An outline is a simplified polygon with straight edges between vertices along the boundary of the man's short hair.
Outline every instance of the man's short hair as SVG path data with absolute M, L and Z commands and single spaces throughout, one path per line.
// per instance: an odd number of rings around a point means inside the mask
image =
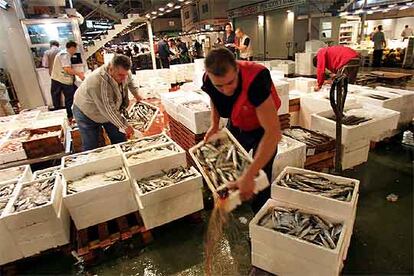
M 59 47 L 59 42 L 55 40 L 51 40 L 50 42 L 50 46 L 55 46 Z
M 230 26 L 232 29 L 232 26 L 230 22 L 227 22 L 225 25 L 225 27 Z
M 131 68 L 131 62 L 130 58 L 124 55 L 120 54 L 116 54 L 111 61 L 111 66 L 116 67 L 120 67 L 126 70 L 130 70 Z
M 231 68 L 236 69 L 237 65 L 236 60 L 234 55 L 231 51 L 226 48 L 222 47 L 218 47 L 210 51 L 205 59 L 205 68 L 207 72 L 219 77 L 225 76 L 226 74 Z
M 68 49 L 74 47 L 76 48 L 77 47 L 77 43 L 73 41 L 68 41 L 66 44 L 66 48 Z
M 314 67 L 317 67 L 317 56 L 316 54 L 313 58 L 313 63 Z
M 380 26 L 379 24 L 378 29 L 380 32 L 383 28 L 383 26 L 381 25 Z

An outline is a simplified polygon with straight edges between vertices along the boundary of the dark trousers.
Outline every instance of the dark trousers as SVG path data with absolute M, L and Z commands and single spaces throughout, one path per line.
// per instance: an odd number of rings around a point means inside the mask
M 355 83 L 357 79 L 357 75 L 359 70 L 360 64 L 360 60 L 359 58 L 355 58 L 355 59 L 350 60 L 347 64 L 340 69 L 338 71 L 339 74 L 343 74 L 347 75 L 348 79 L 348 81 L 350 84 L 354 84 Z
M 160 57 L 160 61 L 161 61 L 162 68 L 170 68 L 170 62 L 168 58 L 169 57 Z
M 127 141 L 125 134 L 119 131 L 117 127 L 111 123 L 97 123 L 89 118 L 75 105 L 73 105 L 73 113 L 76 121 L 78 125 L 81 136 L 82 144 L 82 149 L 85 151 L 94 149 L 98 148 L 99 137 L 103 126 L 112 144 L 115 144 Z
M 373 55 L 373 65 L 371 66 L 376 67 L 381 67 L 383 52 L 383 50 L 374 50 Z
M 65 100 L 65 105 L 68 119 L 73 117 L 72 109 L 73 101 L 75 90 L 76 90 L 74 85 L 68 85 L 64 84 L 52 79 L 51 82 L 51 93 L 53 105 L 55 110 L 59 109 L 63 109 L 63 106 L 61 104 L 61 96 L 62 92 L 63 92 Z
M 229 130 L 248 153 L 253 148 L 253 157 L 255 153 L 264 134 L 264 130 L 261 128 L 257 130 L 245 132 L 231 125 L 230 120 L 227 126 Z M 270 197 L 270 193 L 271 189 L 269 185 L 269 187 L 257 194 L 253 199 L 251 203 L 251 206 L 254 213 L 257 213 Z M 274 159 L 277 153 L 277 149 L 273 156 L 266 165 L 261 169 L 265 172 L 267 176 L 270 182 L 272 178 L 272 170 Z

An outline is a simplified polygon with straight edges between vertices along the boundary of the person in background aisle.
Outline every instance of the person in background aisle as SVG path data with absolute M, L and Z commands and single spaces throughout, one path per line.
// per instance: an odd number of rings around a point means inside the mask
M 5 116 L 14 115 L 15 113 L 10 103 L 10 99 L 8 93 L 7 88 L 1 81 L 0 83 L 0 116 Z
M 104 128 L 112 144 L 123 142 L 132 137 L 134 133 L 133 127 L 129 125 L 123 115 L 129 104 L 128 89 L 139 103 L 141 99 L 138 94 L 138 88 L 132 80 L 132 75 L 130 71 L 131 66 L 131 62 L 130 58 L 123 55 L 115 55 L 109 64 L 102 66 L 90 74 L 76 91 L 73 108 L 73 112 L 80 131 L 83 150 L 89 150 L 97 148 L 99 136 L 102 127 Z
M 180 58 L 180 62 L 183 63 L 188 63 L 190 62 L 189 53 L 187 45 L 183 42 L 182 42 L 180 38 L 178 38 L 177 37 L 176 42 L 179 52 Z
M 241 28 L 237 28 L 235 33 L 237 38 L 240 40 L 240 45 L 238 45 L 234 44 L 234 47 L 239 50 L 241 60 L 246 60 L 250 61 L 253 60 L 252 42 L 249 36 L 246 35 Z
M 175 55 L 170 51 L 168 43 L 168 36 L 164 36 L 158 43 L 158 54 L 161 62 L 162 68 L 169 68 L 170 66 L 170 56 Z
M 335 77 L 335 74 L 346 74 L 348 77 L 349 83 L 355 83 L 360 63 L 360 59 L 358 53 L 352 49 L 348 47 L 342 46 L 331 46 L 329 47 L 321 48 L 317 53 L 313 59 L 313 64 L 317 69 L 317 85 L 314 89 L 315 91 L 319 91 L 324 83 L 325 79 L 325 70 L 328 69 L 332 73 L 331 78 Z
M 169 51 L 173 54 L 172 55 L 170 58 L 170 65 L 172 65 L 179 64 L 180 62 L 179 50 L 174 40 L 174 39 L 170 38 L 168 42 L 169 47 Z
M 374 35 L 377 31 L 377 27 L 374 27 L 373 31 L 370 33 L 369 37 L 372 42 L 373 38 Z
M 373 35 L 372 40 L 374 43 L 373 62 L 373 67 L 381 67 L 384 47 L 385 49 L 386 47 L 386 42 L 384 33 L 382 32 L 383 28 L 380 24 L 377 28 L 377 32 Z
M 405 27 L 401 34 L 401 35 L 403 39 L 404 41 L 404 39 L 408 39 L 409 37 L 414 36 L 414 34 L 413 29 L 408 26 L 410 25 L 405 25 Z
M 203 53 L 202 44 L 196 40 L 195 39 L 193 47 L 195 52 L 194 55 L 195 58 L 202 58 L 204 57 Z
M 270 181 L 272 176 L 272 167 L 277 150 L 277 146 L 281 138 L 281 131 L 277 112 L 280 107 L 281 103 L 271 78 L 270 71 L 262 65 L 247 61 L 236 61 L 233 53 L 227 49 L 222 47 L 213 49 L 207 56 L 205 60 L 205 67 L 206 73 L 203 78 L 202 90 L 210 96 L 211 102 L 211 125 L 205 136 L 205 142 L 219 130 L 219 123 L 220 117 L 229 118 L 227 127 L 248 153 L 253 148 L 254 158 L 252 164 L 245 170 L 242 176 L 233 183 L 228 184 L 230 189 L 239 189 L 242 200 L 247 200 L 253 197 L 254 187 L 254 179 L 262 168 Z M 270 186 L 253 198 L 252 208 L 255 213 L 260 209 L 270 196 Z
M 225 33 L 223 39 L 224 46 L 228 49 L 235 55 L 236 49 L 234 45 L 236 44 L 236 37 L 231 24 L 230 23 L 226 23 L 225 28 Z
M 49 69 L 49 75 L 53 74 L 52 73 L 54 61 L 55 57 L 60 50 L 59 47 L 59 42 L 54 40 L 51 40 L 50 43 L 50 49 L 46 51 L 45 52 L 42 59 L 42 66 Z
M 126 46 L 124 54 L 130 58 L 132 58 L 132 51 L 129 46 Z
M 75 71 L 72 67 L 71 61 L 71 57 L 77 52 L 77 43 L 73 41 L 66 42 L 66 50 L 60 51 L 56 56 L 53 64 L 53 68 L 51 76 L 51 91 L 53 104 L 55 109 L 61 109 L 61 93 L 63 92 L 65 99 L 65 105 L 67 113 L 68 118 L 71 122 L 72 116 L 73 118 L 72 109 L 73 99 L 75 91 L 74 81 L 76 75 L 82 80 L 84 80 L 84 73 Z

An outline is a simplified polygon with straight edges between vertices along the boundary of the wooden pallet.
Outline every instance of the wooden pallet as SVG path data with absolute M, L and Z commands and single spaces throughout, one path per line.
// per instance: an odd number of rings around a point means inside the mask
M 305 169 L 307 169 L 317 171 L 322 171 L 328 169 L 330 169 L 334 167 L 335 154 L 335 150 L 333 150 L 329 151 L 321 152 L 311 156 L 307 156 L 305 163 Z
M 93 261 L 96 255 L 97 251 L 107 248 L 117 242 L 129 239 L 138 234 L 141 236 L 143 244 L 147 244 L 152 241 L 152 236 L 151 232 L 145 229 L 139 212 L 135 212 L 124 216 L 119 217 L 103 223 L 89 227 L 85 229 L 77 230 L 74 225 L 74 223 L 71 224 L 71 236 L 72 246 L 77 255 L 83 259 L 87 263 Z

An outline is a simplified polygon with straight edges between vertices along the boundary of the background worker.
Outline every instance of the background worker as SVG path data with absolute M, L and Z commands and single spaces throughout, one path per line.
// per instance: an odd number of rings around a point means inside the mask
M 409 25 L 405 25 L 405 27 L 402 32 L 401 35 L 403 39 L 404 41 L 404 39 L 408 39 L 409 37 L 414 36 L 414 32 L 412 28 L 409 27 Z
M 56 56 L 59 52 L 60 51 L 59 46 L 59 42 L 55 40 L 51 40 L 50 43 L 50 49 L 49 49 L 46 51 L 45 52 L 42 59 L 42 65 L 44 68 L 48 68 L 50 76 L 52 73 L 54 61 Z
M 162 68 L 169 68 L 170 66 L 170 56 L 172 56 L 175 54 L 170 51 L 168 41 L 168 36 L 164 36 L 158 43 L 158 54 L 161 62 Z
M 239 45 L 234 44 L 233 46 L 237 49 L 239 50 L 239 55 L 241 60 L 246 60 L 250 61 L 253 60 L 252 42 L 250 37 L 244 33 L 242 29 L 241 28 L 237 28 L 235 32 L 236 38 L 240 41 Z
M 73 116 L 72 111 L 72 107 L 75 90 L 74 82 L 75 80 L 75 76 L 78 76 L 82 80 L 84 80 L 84 73 L 75 71 L 72 67 L 71 61 L 71 57 L 77 52 L 77 43 L 73 41 L 69 41 L 66 45 L 66 49 L 57 53 L 53 64 L 53 68 L 51 76 L 51 87 L 52 101 L 55 109 L 61 109 L 61 93 L 63 92 L 65 100 L 65 105 L 67 113 L 67 117 L 71 120 Z
M 80 131 L 83 150 L 90 150 L 98 147 L 98 140 L 102 126 L 104 128 L 112 144 L 123 142 L 132 137 L 134 133 L 133 127 L 129 125 L 123 115 L 124 111 L 129 106 L 128 89 L 134 96 L 138 103 L 141 99 L 138 94 L 138 87 L 133 83 L 131 71 L 131 61 L 129 57 L 122 55 L 115 55 L 109 64 L 101 66 L 90 74 L 76 91 L 73 108 L 73 112 Z
M 219 130 L 219 123 L 220 117 L 229 118 L 228 129 L 248 152 L 253 148 L 254 158 L 252 164 L 246 169 L 242 176 L 233 183 L 228 184 L 230 188 L 238 188 L 243 201 L 252 198 L 255 184 L 254 179 L 262 168 L 271 181 L 273 163 L 277 150 L 277 146 L 281 138 L 281 132 L 277 112 L 281 103 L 274 86 L 268 69 L 261 65 L 252 62 L 236 61 L 233 53 L 224 47 L 211 50 L 205 60 L 206 75 L 205 73 L 202 89 L 211 97 L 211 125 L 205 136 L 206 141 Z M 257 195 L 252 202 L 252 211 L 257 212 L 270 196 L 270 187 Z
M 331 77 L 333 77 L 337 74 L 346 74 L 348 77 L 349 83 L 355 83 L 358 71 L 359 71 L 360 59 L 358 53 L 352 49 L 348 47 L 342 46 L 332 46 L 319 49 L 318 53 L 316 55 L 313 60 L 313 64 L 317 69 L 317 85 L 314 89 L 315 91 L 319 91 L 324 83 L 325 79 L 325 70 L 328 69 L 332 73 Z
M 386 43 L 385 36 L 382 30 L 383 30 L 382 24 L 377 27 L 377 32 L 375 32 L 372 38 L 372 40 L 374 43 L 373 62 L 373 67 L 381 67 L 382 62 L 383 52 L 386 47 Z

